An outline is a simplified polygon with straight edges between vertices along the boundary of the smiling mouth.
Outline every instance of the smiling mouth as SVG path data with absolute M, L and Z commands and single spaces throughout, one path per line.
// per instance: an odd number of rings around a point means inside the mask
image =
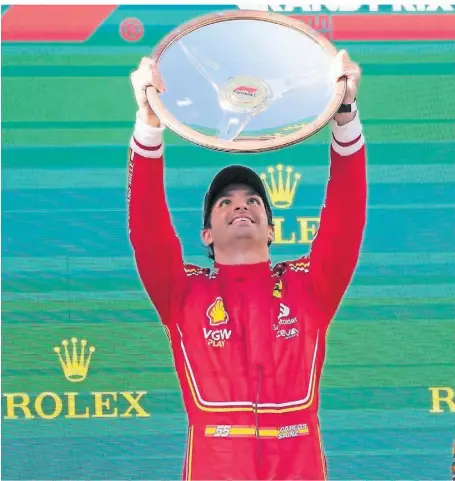
M 236 217 L 231 223 L 231 224 L 250 225 L 254 223 L 250 218 L 246 217 Z

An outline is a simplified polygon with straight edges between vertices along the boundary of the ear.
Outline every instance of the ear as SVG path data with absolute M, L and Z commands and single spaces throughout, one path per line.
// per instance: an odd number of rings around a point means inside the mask
M 208 246 L 213 243 L 213 239 L 211 229 L 207 228 L 201 231 L 201 236 L 203 243 L 207 246 Z
M 268 241 L 273 242 L 274 240 L 274 226 L 269 226 L 268 229 Z

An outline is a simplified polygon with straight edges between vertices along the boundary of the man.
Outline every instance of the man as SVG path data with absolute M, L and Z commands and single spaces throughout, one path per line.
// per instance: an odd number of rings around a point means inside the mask
M 137 119 L 131 143 L 128 198 L 130 235 L 139 274 L 169 337 L 189 423 L 183 478 L 206 480 L 298 479 L 303 480 L 326 479 L 326 462 L 322 447 L 318 416 L 319 384 L 325 354 L 326 332 L 355 270 L 364 229 L 366 204 L 365 146 L 355 101 L 360 75 L 360 68 L 342 50 L 336 58 L 337 77 L 345 76 L 348 82 L 343 108 L 352 112 L 339 112 L 332 123 L 330 178 L 318 233 L 313 243 L 309 256 L 271 266 L 268 247 L 273 240 L 272 214 L 263 184 L 254 171 L 238 166 L 228 167 L 215 177 L 205 198 L 202 238 L 213 254 L 214 266 L 212 270 L 184 264 L 180 242 L 174 230 L 166 203 L 163 175 L 163 128 L 147 102 L 145 91 L 150 85 L 163 92 L 164 86 L 150 59 L 143 59 L 131 79 L 138 107 Z

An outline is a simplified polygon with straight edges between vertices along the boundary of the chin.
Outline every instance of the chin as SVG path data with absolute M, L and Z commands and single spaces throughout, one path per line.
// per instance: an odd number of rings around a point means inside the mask
M 234 242 L 237 240 L 242 240 L 249 239 L 253 240 L 255 238 L 254 233 L 250 232 L 249 233 L 247 229 L 242 229 L 225 238 L 230 240 L 228 241 L 230 242 Z

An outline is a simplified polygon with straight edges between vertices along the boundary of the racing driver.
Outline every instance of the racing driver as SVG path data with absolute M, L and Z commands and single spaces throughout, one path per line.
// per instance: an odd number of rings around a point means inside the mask
M 202 238 L 214 262 L 211 270 L 184 263 L 180 241 L 173 227 L 164 189 L 163 126 L 148 104 L 145 88 L 152 87 L 163 93 L 165 87 L 152 60 L 144 57 L 130 78 L 138 107 L 135 126 L 130 145 L 128 181 L 128 214 L 129 234 L 139 275 L 168 335 L 189 424 L 183 473 L 184 480 L 327 480 L 327 466 L 322 444 L 318 417 L 319 387 L 325 352 L 327 330 L 353 275 L 358 259 L 366 218 L 366 163 L 364 138 L 358 114 L 356 98 L 361 68 L 348 57 L 347 51 L 340 51 L 334 60 L 337 78 L 346 77 L 347 86 L 341 109 L 331 122 L 330 173 L 319 228 L 308 255 L 275 265 L 271 264 L 269 250 L 274 234 L 272 214 L 264 184 L 255 172 L 243 166 L 232 165 L 220 171 L 213 180 L 204 199 Z

